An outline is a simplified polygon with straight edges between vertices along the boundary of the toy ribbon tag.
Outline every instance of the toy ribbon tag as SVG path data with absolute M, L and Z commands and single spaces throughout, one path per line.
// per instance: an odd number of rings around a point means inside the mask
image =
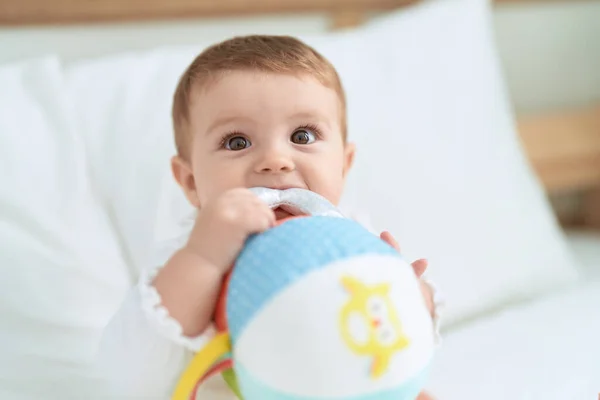
M 316 193 L 303 189 L 294 188 L 283 190 L 279 190 L 259 187 L 249 189 L 263 201 L 273 209 L 280 207 L 291 214 L 297 216 L 302 215 L 343 217 L 342 213 L 326 199 Z

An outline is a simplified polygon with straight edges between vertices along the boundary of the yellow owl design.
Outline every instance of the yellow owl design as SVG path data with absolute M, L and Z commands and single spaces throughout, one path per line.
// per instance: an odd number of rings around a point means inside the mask
M 370 373 L 372 378 L 378 378 L 386 372 L 392 356 L 397 352 L 406 348 L 410 342 L 404 333 L 396 310 L 389 296 L 390 284 L 384 283 L 368 286 L 354 277 L 345 276 L 340 280 L 343 286 L 350 296 L 349 300 L 342 308 L 339 321 L 341 334 L 348 347 L 356 354 L 373 357 Z

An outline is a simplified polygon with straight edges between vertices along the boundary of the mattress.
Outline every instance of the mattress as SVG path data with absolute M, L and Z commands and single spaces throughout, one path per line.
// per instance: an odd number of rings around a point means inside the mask
M 446 334 L 436 360 L 430 385 L 431 392 L 440 400 L 469 399 L 504 400 L 586 400 L 599 398 L 600 392 L 600 235 L 592 235 L 573 232 L 568 238 L 581 265 L 582 279 L 579 285 L 558 293 L 552 293 L 542 299 L 497 313 Z

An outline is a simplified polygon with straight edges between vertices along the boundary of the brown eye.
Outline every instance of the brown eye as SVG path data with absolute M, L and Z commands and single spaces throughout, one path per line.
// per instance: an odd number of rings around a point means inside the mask
M 242 150 L 250 146 L 250 141 L 245 138 L 240 136 L 236 136 L 236 137 L 229 138 L 225 143 L 225 147 L 229 150 L 237 151 Z
M 315 134 L 312 132 L 308 130 L 304 129 L 299 129 L 292 134 L 291 139 L 292 142 L 298 144 L 308 144 L 313 143 L 316 139 Z

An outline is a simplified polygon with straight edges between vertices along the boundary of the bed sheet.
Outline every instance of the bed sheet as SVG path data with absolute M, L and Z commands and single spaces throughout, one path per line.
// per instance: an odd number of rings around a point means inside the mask
M 600 236 L 573 232 L 568 234 L 568 239 L 581 265 L 582 283 L 560 293 L 553 293 L 542 299 L 497 313 L 446 334 L 435 363 L 430 388 L 439 400 L 471 399 L 500 400 L 586 400 L 599 398 L 600 390 Z

